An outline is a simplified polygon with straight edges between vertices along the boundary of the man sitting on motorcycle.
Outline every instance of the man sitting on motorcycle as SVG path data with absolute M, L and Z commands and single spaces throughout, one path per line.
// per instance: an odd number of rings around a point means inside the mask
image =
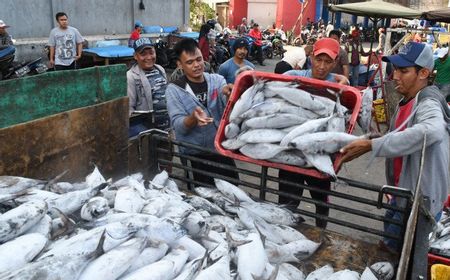
M 12 37 L 7 33 L 6 28 L 10 27 L 3 22 L 5 21 L 0 20 L 0 50 L 8 47 L 13 45 Z
M 249 31 L 248 35 L 254 39 L 254 41 L 252 47 L 252 53 L 256 56 L 257 60 L 261 66 L 266 66 L 263 62 L 262 43 L 262 34 L 257 23 L 254 23 L 251 30 Z
M 220 65 L 218 73 L 223 76 L 228 84 L 234 84 L 237 75 L 240 69 L 246 67 L 250 69 L 254 69 L 256 67 L 252 63 L 245 59 L 248 53 L 248 41 L 244 38 L 238 38 L 233 45 L 234 56 L 226 61 Z

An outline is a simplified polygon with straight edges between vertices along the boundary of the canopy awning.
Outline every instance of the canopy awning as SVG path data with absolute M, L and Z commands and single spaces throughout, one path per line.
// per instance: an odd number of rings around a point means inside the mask
M 409 18 L 407 19 L 419 18 L 423 15 L 421 12 L 404 6 L 383 1 L 384 0 L 370 0 L 372 1 L 343 4 L 335 5 L 329 5 L 329 10 L 335 12 L 339 12 L 348 13 L 353 15 L 369 17 L 374 18 Z
M 424 12 L 422 18 L 426 19 L 427 20 L 439 22 L 445 22 L 450 23 L 450 8 L 443 8 L 441 9 Z

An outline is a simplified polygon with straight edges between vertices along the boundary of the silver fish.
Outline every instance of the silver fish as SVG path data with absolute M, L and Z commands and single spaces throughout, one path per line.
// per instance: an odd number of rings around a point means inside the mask
M 273 157 L 269 159 L 268 160 L 268 161 L 280 163 L 297 166 L 302 167 L 308 167 L 310 166 L 305 159 L 305 158 L 302 152 L 298 150 L 291 150 L 287 151 L 283 151 L 279 153 Z
M 38 279 L 55 280 L 65 279 L 70 280 L 76 280 L 89 262 L 99 256 L 103 254 L 103 243 L 106 235 L 103 232 L 95 250 L 88 252 L 85 254 L 78 254 L 69 256 L 67 255 L 49 256 L 28 264 L 20 269 L 1 275 L 0 274 L 1 279 L 14 280 L 12 279 L 23 280 L 36 280 Z
M 50 216 L 49 215 L 45 215 L 43 218 L 27 231 L 26 234 L 37 233 L 38 233 L 46 237 L 46 238 L 50 238 L 51 237 L 52 227 L 52 220 Z
M 363 133 L 369 133 L 370 131 L 373 103 L 373 91 L 371 87 L 368 87 L 362 91 L 362 97 L 361 110 L 358 117 L 357 121 L 358 125 L 362 128 Z
M 304 153 L 304 155 L 308 163 L 310 164 L 320 171 L 334 178 L 337 176 L 334 169 L 333 163 L 329 155 L 325 154 L 314 154 Z
M 285 208 L 283 208 L 278 205 L 272 203 L 266 202 L 255 202 L 251 203 L 245 202 L 241 202 L 239 206 L 246 209 L 256 215 L 262 218 L 267 222 L 272 224 L 285 225 L 294 225 L 303 220 L 298 214 L 295 214 L 291 211 Z
M 169 260 L 161 260 L 148 265 L 143 267 L 131 273 L 120 278 L 122 280 L 170 280 L 174 278 L 173 272 L 174 266 L 174 262 Z
M 78 279 L 82 280 L 109 279 L 114 280 L 121 276 L 139 256 L 144 247 L 146 240 L 142 238 L 134 238 L 107 252 L 88 264 Z
M 357 139 L 361 139 L 361 137 L 355 136 L 350 134 L 337 132 L 318 132 L 301 136 L 294 139 L 290 142 L 289 146 L 294 147 L 300 150 L 305 153 L 312 154 L 323 153 L 327 153 L 332 154 L 337 152 L 343 147 L 349 143 Z
M 247 143 L 273 143 L 280 142 L 286 134 L 286 133 L 277 129 L 254 129 L 241 134 L 238 138 L 238 139 Z
M 86 176 L 86 177 L 85 181 L 89 188 L 93 188 L 102 184 L 106 183 L 106 181 L 102 174 L 100 172 L 97 166 L 95 165 L 93 172 Z
M 54 193 L 58 194 L 62 194 L 75 191 L 82 190 L 88 188 L 89 186 L 86 182 L 76 183 L 72 184 L 68 182 L 57 182 L 57 183 L 50 185 L 49 190 Z
M 291 279 L 304 280 L 306 276 L 305 275 L 303 272 L 294 266 L 288 263 L 284 263 L 279 266 L 279 276 L 280 274 L 286 277 L 284 278 L 287 279 Z
M 308 275 L 305 280 L 321 280 L 325 279 L 334 273 L 334 270 L 332 266 L 328 264 L 315 270 L 309 274 Z
M 240 131 L 240 127 L 236 124 L 232 122 L 225 126 L 225 137 L 228 139 L 236 137 L 239 133 Z
M 108 204 L 108 200 L 102 197 L 94 197 L 90 199 L 89 198 L 88 202 L 83 205 L 81 209 L 80 214 L 81 218 L 87 221 L 91 221 L 100 217 L 104 216 L 110 209 Z
M 346 269 L 336 272 L 335 272 L 329 276 L 328 276 L 327 280 L 360 280 L 360 276 L 358 272 L 353 271 Z
M 224 195 L 228 198 L 234 201 L 235 198 L 242 202 L 244 201 L 249 202 L 253 202 L 253 200 L 242 190 L 236 186 L 226 181 L 219 179 L 215 178 L 214 181 L 217 188 Z
M 244 229 L 243 225 L 242 225 L 231 218 L 227 216 L 213 215 L 209 216 L 211 217 L 206 217 L 205 220 L 211 230 L 214 230 L 220 232 L 225 232 L 226 227 L 227 228 L 231 231 L 236 231 Z
M 26 264 L 32 261 L 43 249 L 48 242 L 48 238 L 43 235 L 36 233 L 31 233 L 29 234 L 25 234 L 12 240 L 0 245 L 0 275 L 8 271 L 13 271 L 20 268 Z
M 133 187 L 121 187 L 117 192 L 115 199 L 114 205 L 114 209 L 125 212 L 130 213 L 139 213 L 144 206 L 145 201 L 137 190 Z
M 187 236 L 184 236 L 173 242 L 171 246 L 175 248 L 183 248 L 188 254 L 188 260 L 192 260 L 197 259 L 203 257 L 206 253 L 206 249 L 201 245 L 197 242 Z
M 308 120 L 303 117 L 294 114 L 282 113 L 278 113 L 280 114 L 275 114 L 259 117 L 249 119 L 244 122 L 246 126 L 251 129 L 275 129 L 284 128 L 296 125 L 302 124 Z
M 204 234 L 207 230 L 207 225 L 204 217 L 197 212 L 193 211 L 184 218 L 181 224 L 187 231 L 189 235 L 195 238 Z
M 38 223 L 46 214 L 47 210 L 47 203 L 43 201 L 30 201 L 0 215 L 0 243 L 3 243 L 16 237 L 20 235 L 28 230 Z
M 258 103 L 260 102 L 257 102 L 253 103 L 254 97 L 258 91 L 260 91 L 264 85 L 263 83 L 257 83 L 245 90 L 244 92 L 236 102 L 234 105 L 229 117 L 230 122 L 233 122 L 239 125 L 242 120 L 240 117 L 242 113 L 243 113 L 250 109 L 254 104 Z
M 245 119 L 249 119 L 251 118 L 264 116 L 274 114 L 281 112 L 283 107 L 288 106 L 289 106 L 289 103 L 281 99 L 274 99 L 270 100 L 266 99 L 265 101 L 254 105 L 254 106 L 242 114 L 241 114 L 240 118 Z
M 22 177 L 12 176 L 0 176 L 0 195 L 12 194 L 16 194 L 22 192 L 27 189 L 32 188 L 42 189 L 47 183 L 46 181 L 40 180 L 31 179 Z
M 243 141 L 238 138 L 234 138 L 232 139 L 228 139 L 224 141 L 221 143 L 222 147 L 228 150 L 237 150 L 239 149 L 246 144 L 248 143 L 244 141 Z
M 189 203 L 191 205 L 198 210 L 204 210 L 208 212 L 209 214 L 213 215 L 217 214 L 218 215 L 226 215 L 225 211 L 216 205 L 210 202 L 206 199 L 199 196 L 192 195 L 185 199 L 185 201 Z
M 237 268 L 240 279 L 245 280 L 252 280 L 263 275 L 265 269 L 268 262 L 268 259 L 262 243 L 260 235 L 256 232 L 250 232 L 246 238 L 246 239 L 252 241 L 248 243 L 238 247 L 237 250 L 237 262 L 238 260 Z
M 190 260 L 192 261 L 188 262 L 180 273 L 174 280 L 192 280 L 196 279 L 196 278 L 199 273 L 201 269 L 203 264 L 204 258 L 197 258 L 199 259 Z
M 370 266 L 370 268 L 366 268 L 362 275 L 361 276 L 361 280 L 380 279 L 385 280 L 389 280 L 393 278 L 394 276 L 394 269 L 393 265 L 389 262 L 378 262 Z
M 223 255 L 220 259 L 210 266 L 201 271 L 200 272 L 196 278 L 196 280 L 208 280 L 212 279 L 225 280 L 231 280 L 230 265 L 230 259 L 228 255 Z
M 244 155 L 251 158 L 256 159 L 263 159 L 261 160 L 269 159 L 274 157 L 281 152 L 289 148 L 285 147 L 281 147 L 280 145 L 268 143 L 249 143 L 240 148 L 239 151 Z
M 309 257 L 318 249 L 321 244 L 307 239 L 303 239 L 295 241 L 282 245 L 267 243 L 266 246 L 266 252 L 270 262 L 273 263 L 279 264 L 287 262 L 299 262 Z
M 316 99 L 316 97 L 305 91 L 297 88 L 280 87 L 272 92 L 268 90 L 265 97 L 272 97 L 273 93 L 289 102 L 290 103 L 297 106 L 302 107 L 309 110 L 314 112 L 324 110 L 326 109 L 325 105 L 320 101 Z
M 165 256 L 169 248 L 167 244 L 163 242 L 155 242 L 147 241 L 148 247 L 143 250 L 140 254 L 138 258 L 136 258 L 127 270 L 123 275 L 127 275 L 141 268 L 160 260 L 161 258 Z
M 280 145 L 281 146 L 287 147 L 290 142 L 294 139 L 300 136 L 307 134 L 316 132 L 321 131 L 326 127 L 331 117 L 327 117 L 325 118 L 321 118 L 307 121 L 304 123 L 296 127 L 296 128 L 291 131 L 281 140 Z

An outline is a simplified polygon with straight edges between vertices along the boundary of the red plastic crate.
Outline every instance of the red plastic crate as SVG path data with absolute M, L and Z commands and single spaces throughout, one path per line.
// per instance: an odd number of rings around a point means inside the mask
M 333 95 L 326 90 L 330 89 L 337 92 L 342 90 L 341 100 L 341 104 L 348 108 L 352 113 L 347 129 L 347 133 L 352 133 L 355 124 L 361 107 L 361 93 L 355 88 L 325 81 L 295 76 L 291 76 L 255 71 L 246 71 L 238 76 L 235 83 L 230 97 L 221 120 L 215 139 L 215 146 L 219 153 L 225 156 L 238 160 L 252 163 L 264 166 L 271 167 L 322 179 L 326 179 L 331 176 L 322 173 L 316 169 L 304 168 L 261 160 L 253 159 L 243 155 L 237 151 L 226 150 L 220 145 L 225 139 L 224 131 L 226 126 L 229 122 L 229 116 L 234 105 L 244 91 L 254 84 L 254 78 L 276 81 L 286 81 L 284 82 L 298 81 L 301 85 L 298 87 L 313 94 L 327 97 L 333 99 Z M 334 161 L 334 168 L 337 174 L 341 166 L 341 155 L 337 154 Z
M 431 266 L 434 264 L 442 264 L 450 266 L 450 258 L 445 257 L 437 255 L 430 253 L 428 253 L 428 270 L 430 271 Z M 444 204 L 444 207 L 450 207 L 450 195 L 449 195 L 447 200 Z

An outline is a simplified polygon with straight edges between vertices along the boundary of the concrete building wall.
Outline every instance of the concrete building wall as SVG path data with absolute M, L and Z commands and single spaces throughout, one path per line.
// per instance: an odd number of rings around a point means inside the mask
M 0 0 L 0 19 L 4 20 L 7 24 L 11 26 L 8 31 L 15 39 L 26 38 L 48 37 L 50 31 L 56 24 L 54 16 L 57 12 L 62 11 L 67 13 L 69 17 L 69 24 L 79 29 L 82 35 L 102 35 L 125 34 L 130 33 L 133 27 L 135 20 L 139 20 L 145 25 L 181 26 L 188 23 L 189 19 L 189 0 L 142 0 L 146 10 L 139 9 L 139 0 L 78 0 L 74 1 L 54 0 L 41 0 L 37 1 L 23 0 Z
M 248 18 L 249 22 L 252 19 L 260 25 L 261 30 L 266 28 L 268 26 L 272 26 L 272 24 L 276 22 L 277 8 L 277 0 L 248 0 Z

